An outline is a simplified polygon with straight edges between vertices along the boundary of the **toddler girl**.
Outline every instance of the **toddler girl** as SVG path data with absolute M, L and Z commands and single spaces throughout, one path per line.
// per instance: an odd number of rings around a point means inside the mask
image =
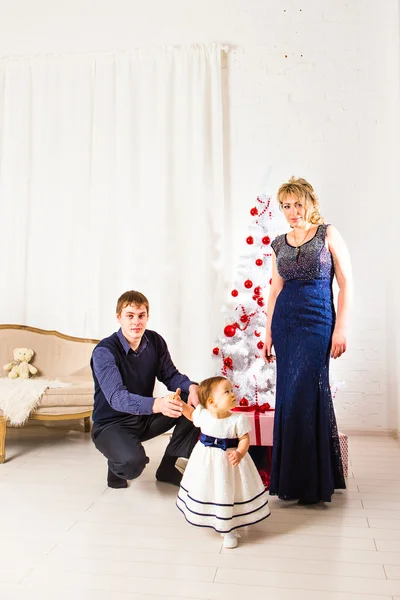
M 231 382 L 223 376 L 205 379 L 200 385 L 198 391 L 200 403 L 195 409 L 182 402 L 182 411 L 184 416 L 192 421 L 201 431 L 200 438 L 193 451 L 183 475 L 177 499 L 177 505 L 189 523 L 197 526 L 213 528 L 224 536 L 224 547 L 233 548 L 237 546 L 238 528 L 256 523 L 269 516 L 268 496 L 258 472 L 248 452 L 250 442 L 248 432 L 252 429 L 245 414 L 231 411 L 235 406 L 236 401 Z

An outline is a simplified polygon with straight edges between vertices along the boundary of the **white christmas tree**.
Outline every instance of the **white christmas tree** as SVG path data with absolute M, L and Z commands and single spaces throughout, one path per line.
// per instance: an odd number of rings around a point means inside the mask
M 275 364 L 266 363 L 261 354 L 264 345 L 266 318 L 266 310 L 272 273 L 272 250 L 270 245 L 277 233 L 277 223 L 273 213 L 271 198 L 262 194 L 257 198 L 256 205 L 250 211 L 252 219 L 247 240 L 247 253 L 240 256 L 235 286 L 230 295 L 237 300 L 236 306 L 224 306 L 226 325 L 212 352 L 218 363 L 218 374 L 222 374 L 232 381 L 239 405 L 244 406 L 269 404 L 272 408 L 275 404 Z

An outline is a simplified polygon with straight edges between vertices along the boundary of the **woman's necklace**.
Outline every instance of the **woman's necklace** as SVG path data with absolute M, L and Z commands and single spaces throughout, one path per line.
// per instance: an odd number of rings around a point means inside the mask
M 298 244 L 297 242 L 295 230 L 293 230 L 293 232 L 295 243 L 295 249 L 297 253 L 297 257 L 296 255 L 297 261 L 298 261 L 300 254 L 300 247 L 302 246 L 309 234 L 311 227 L 306 231 L 306 234 L 303 239 Z

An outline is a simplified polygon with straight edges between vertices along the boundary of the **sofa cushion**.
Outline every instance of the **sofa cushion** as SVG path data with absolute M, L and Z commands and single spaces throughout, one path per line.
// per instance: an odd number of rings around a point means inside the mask
M 37 408 L 55 406 L 72 406 L 91 406 L 93 409 L 94 395 L 94 387 L 93 380 L 88 380 L 87 377 L 75 376 L 57 378 L 61 381 L 70 384 L 68 387 L 56 388 L 48 388 L 42 397 Z
M 94 397 L 93 388 L 93 381 L 88 381 L 79 377 L 77 382 L 70 378 L 58 378 L 66 382 L 71 381 L 71 386 L 62 388 L 50 388 L 45 391 L 36 408 L 32 413 L 37 414 L 70 414 L 80 412 L 85 412 L 93 410 Z M 0 409 L 0 416 L 2 416 L 2 412 Z

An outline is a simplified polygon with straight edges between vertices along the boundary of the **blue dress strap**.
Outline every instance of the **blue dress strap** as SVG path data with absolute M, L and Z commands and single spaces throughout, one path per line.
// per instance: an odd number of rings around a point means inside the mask
M 324 223 L 324 224 L 319 225 L 318 230 L 316 236 L 320 239 L 325 243 L 326 236 L 327 230 L 330 225 L 328 222 L 328 224 Z

